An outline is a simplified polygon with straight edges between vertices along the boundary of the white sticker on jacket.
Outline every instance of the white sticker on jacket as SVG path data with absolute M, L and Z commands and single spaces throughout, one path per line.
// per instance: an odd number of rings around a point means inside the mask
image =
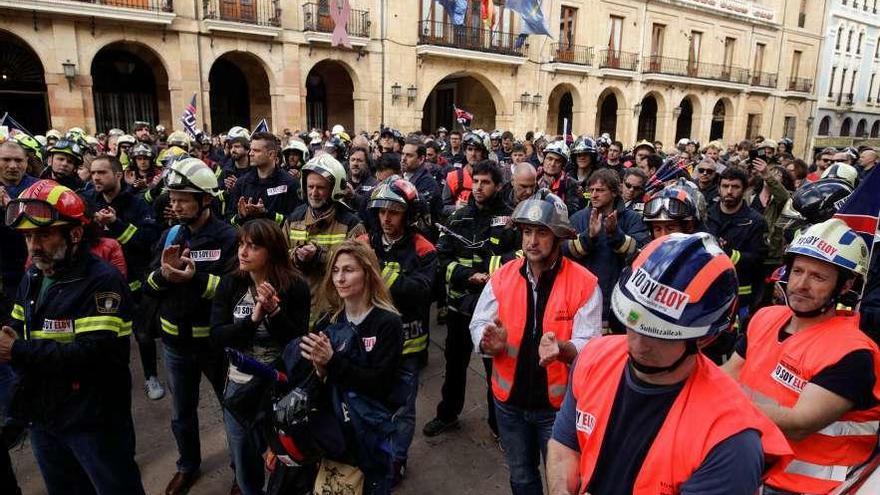
M 272 196 L 284 193 L 286 193 L 288 189 L 288 185 L 279 185 L 279 186 L 272 188 L 267 189 L 267 195 L 271 197 Z
M 627 280 L 626 287 L 639 303 L 672 318 L 680 318 L 689 299 L 688 294 L 658 282 L 651 278 L 648 272 L 640 268 Z
M 221 254 L 221 250 L 217 249 L 218 250 L 199 250 L 190 252 L 190 257 L 194 262 L 205 261 L 216 261 L 220 259 Z
M 771 375 L 774 380 L 789 389 L 799 394 L 802 392 L 808 381 L 803 378 L 794 370 L 782 363 L 777 363 L 777 364 Z
M 373 337 L 368 337 L 362 338 L 363 344 L 365 348 L 366 351 L 369 352 L 373 349 L 376 343 L 377 339 L 374 335 Z
M 595 416 L 587 412 L 577 409 L 576 412 L 576 429 L 583 432 L 588 435 L 591 435 L 595 427 L 596 421 Z
M 509 216 L 494 216 L 491 220 L 491 227 L 501 226 L 505 226 L 507 225 L 510 218 Z
M 42 329 L 43 333 L 56 334 L 74 333 L 74 325 L 73 320 L 62 320 L 44 319 Z

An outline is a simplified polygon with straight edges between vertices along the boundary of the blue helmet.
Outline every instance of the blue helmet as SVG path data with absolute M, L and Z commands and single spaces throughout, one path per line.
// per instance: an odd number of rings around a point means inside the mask
M 625 269 L 613 291 L 611 305 L 612 310 L 621 323 L 638 334 L 665 340 L 690 340 L 714 336 L 731 328 L 738 284 L 735 269 L 732 262 L 710 234 L 701 232 L 693 234 L 671 234 L 655 240 L 646 246 L 630 267 Z

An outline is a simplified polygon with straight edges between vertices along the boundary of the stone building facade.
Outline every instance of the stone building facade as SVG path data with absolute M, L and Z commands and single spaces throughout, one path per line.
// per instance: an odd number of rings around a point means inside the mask
M 453 126 L 452 104 L 475 114 L 475 127 L 509 129 L 520 135 L 529 130 L 559 133 L 566 118 L 575 134 L 609 133 L 628 145 L 642 138 L 670 143 L 682 137 L 733 142 L 748 136 L 792 137 L 803 150 L 814 131 L 814 83 L 823 30 L 824 4 L 818 0 L 543 0 L 542 5 L 552 36 L 522 35 L 521 18 L 496 0 L 494 27 L 486 28 L 479 17 L 479 1 L 471 0 L 463 25 L 454 25 L 439 5 L 430 0 L 352 0 L 347 26 L 352 48 L 330 46 L 336 0 L 0 0 L 0 42 L 9 47 L 0 58 L 0 105 L 38 130 L 83 125 L 91 131 L 128 126 L 137 118 L 177 127 L 185 107 L 195 93 L 200 125 L 217 133 L 237 124 L 251 126 L 265 116 L 274 130 L 332 126 L 338 122 L 353 130 L 376 129 L 381 123 L 406 131 Z

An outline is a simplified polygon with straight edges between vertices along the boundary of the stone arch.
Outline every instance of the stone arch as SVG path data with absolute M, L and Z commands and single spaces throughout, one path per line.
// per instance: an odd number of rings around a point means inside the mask
M 561 134 L 563 130 L 563 119 L 568 118 L 568 129 L 570 133 L 578 134 L 579 130 L 574 128 L 574 115 L 581 107 L 581 100 L 579 91 L 574 85 L 567 83 L 561 83 L 554 87 L 548 97 L 548 110 L 545 128 L 547 132 Z
M 470 123 L 472 127 L 490 130 L 495 128 L 497 116 L 504 113 L 504 101 L 497 87 L 483 75 L 470 71 L 457 71 L 443 77 L 439 77 L 429 86 L 431 90 L 426 92 L 422 105 L 422 120 L 421 127 L 423 132 L 432 132 L 441 126 L 451 129 L 458 126 L 452 110 L 453 104 L 473 114 L 475 119 Z
M 872 138 L 876 138 L 880 137 L 880 120 L 877 120 L 873 122 L 870 133 L 870 137 Z
M 48 99 L 45 70 L 39 56 L 29 43 L 14 33 L 0 30 L 0 44 L 4 47 L 0 54 L 0 108 L 11 115 L 31 133 L 43 134 L 50 126 Z
M 272 128 L 271 90 L 274 78 L 272 72 L 263 59 L 250 51 L 226 51 L 215 58 L 208 71 L 211 128 L 215 133 L 224 132 L 234 126 L 242 126 L 251 130 L 262 118 L 266 118 L 270 129 Z
M 696 139 L 696 134 L 695 129 L 699 122 L 699 116 L 701 113 L 701 107 L 699 99 L 696 95 L 688 94 L 680 101 L 678 108 L 678 116 L 676 122 L 676 128 L 675 141 L 677 142 L 683 138 L 687 138 Z
M 724 140 L 724 137 L 732 134 L 735 116 L 735 114 L 732 101 L 727 96 L 717 99 L 712 109 L 709 139 L 710 141 L 717 140 Z
M 616 139 L 619 134 L 618 116 L 619 110 L 626 107 L 626 101 L 622 92 L 619 88 L 612 86 L 608 86 L 602 91 L 597 99 L 597 109 L 596 122 L 597 136 L 606 133 L 611 135 L 612 139 Z
M 821 119 L 817 133 L 820 136 L 828 136 L 830 133 L 831 120 L 830 116 L 826 116 Z M 880 124 L 880 121 L 876 122 Z
M 340 124 L 351 133 L 355 130 L 355 108 L 354 99 L 355 83 L 351 76 L 351 70 L 347 65 L 337 60 L 325 59 L 313 65 L 311 69 L 307 72 L 304 86 L 306 90 L 306 119 L 308 128 L 330 129 L 333 125 Z
M 457 79 L 470 78 L 481 84 L 491 98 L 491 102 L 495 109 L 495 113 L 499 115 L 506 115 L 511 113 L 511 109 L 507 105 L 507 99 L 501 93 L 496 84 L 483 73 L 472 70 L 461 70 L 457 71 L 438 75 L 431 79 L 424 80 L 418 84 L 426 88 L 431 88 L 431 91 L 425 92 L 420 91 L 415 103 L 424 108 L 430 101 L 433 93 L 442 82 Z
M 652 142 L 658 139 L 657 135 L 660 117 L 665 109 L 665 101 L 661 93 L 656 91 L 652 91 L 645 94 L 640 101 L 640 109 L 638 117 L 636 140 L 647 140 Z
M 123 40 L 106 43 L 89 58 L 89 64 L 92 81 L 92 96 L 94 104 L 95 132 L 104 132 L 114 127 L 128 131 L 135 120 L 143 120 L 155 125 L 161 122 L 172 123 L 168 70 L 165 61 L 157 51 L 141 42 Z
M 855 137 L 861 138 L 868 137 L 867 124 L 867 120 L 863 118 L 858 121 L 855 134 Z
M 843 120 L 841 125 L 840 136 L 844 137 L 848 137 L 851 135 L 852 119 L 848 117 Z

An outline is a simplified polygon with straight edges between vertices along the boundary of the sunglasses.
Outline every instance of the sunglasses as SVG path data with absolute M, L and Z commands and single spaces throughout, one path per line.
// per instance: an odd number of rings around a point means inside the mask
M 715 170 L 706 168 L 699 168 L 698 167 L 697 172 L 703 175 L 711 175 L 715 173 Z
M 823 162 L 828 163 L 832 161 L 831 159 L 824 158 L 820 158 L 817 160 Z
M 643 186 L 641 185 L 636 185 L 624 182 L 624 186 L 629 189 L 639 190 L 643 189 Z

